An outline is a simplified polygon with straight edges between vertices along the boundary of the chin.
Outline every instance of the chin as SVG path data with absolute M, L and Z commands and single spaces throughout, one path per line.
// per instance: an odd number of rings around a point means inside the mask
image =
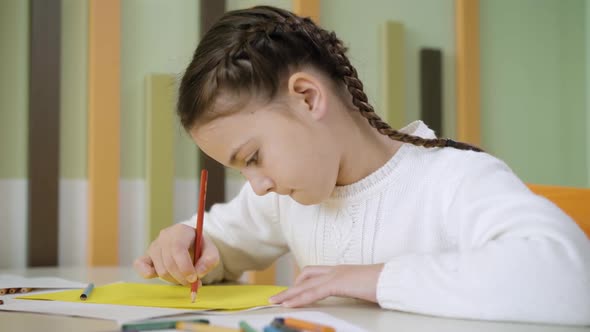
M 317 197 L 311 197 L 300 192 L 294 191 L 289 195 L 289 196 L 298 203 L 302 205 L 306 205 L 307 206 L 320 204 L 324 199 L 321 199 Z

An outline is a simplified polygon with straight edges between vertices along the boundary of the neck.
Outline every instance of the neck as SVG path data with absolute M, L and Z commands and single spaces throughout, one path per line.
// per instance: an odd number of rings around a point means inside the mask
M 343 148 L 337 181 L 338 186 L 348 185 L 359 181 L 371 174 L 388 162 L 399 149 L 403 143 L 395 141 L 380 133 L 368 123 L 368 121 L 357 111 L 353 110 L 349 112 L 350 118 L 343 132 L 340 136 Z

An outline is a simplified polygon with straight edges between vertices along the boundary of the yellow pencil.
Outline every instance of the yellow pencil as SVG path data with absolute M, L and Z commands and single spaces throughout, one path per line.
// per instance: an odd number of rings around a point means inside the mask
M 207 324 L 194 323 L 184 322 L 176 322 L 176 330 L 186 331 L 199 332 L 240 332 L 240 329 L 223 327 L 218 326 L 214 326 Z

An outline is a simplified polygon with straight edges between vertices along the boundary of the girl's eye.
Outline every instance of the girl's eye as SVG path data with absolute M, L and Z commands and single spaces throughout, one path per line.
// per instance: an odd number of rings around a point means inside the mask
M 251 158 L 246 161 L 246 166 L 250 166 L 257 163 L 258 161 L 258 151 L 256 151 L 251 157 Z

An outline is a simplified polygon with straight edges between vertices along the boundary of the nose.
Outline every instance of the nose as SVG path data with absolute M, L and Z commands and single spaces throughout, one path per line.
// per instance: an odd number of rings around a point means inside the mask
M 247 177 L 249 182 L 254 191 L 257 195 L 261 196 L 273 191 L 275 186 L 273 181 L 269 177 L 262 175 L 252 175 Z

